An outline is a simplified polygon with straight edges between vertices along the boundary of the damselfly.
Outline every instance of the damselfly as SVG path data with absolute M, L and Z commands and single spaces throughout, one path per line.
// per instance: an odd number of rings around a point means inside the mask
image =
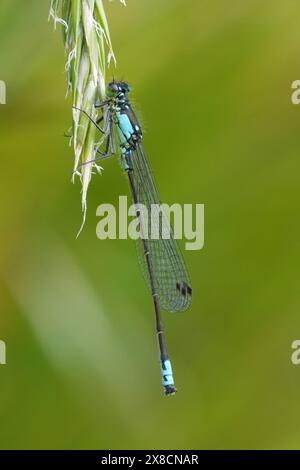
M 162 380 L 166 396 L 176 393 L 171 363 L 168 354 L 161 313 L 161 308 L 173 312 L 186 310 L 191 305 L 192 290 L 188 274 L 181 254 L 173 236 L 171 228 L 166 222 L 166 218 L 160 207 L 160 200 L 155 181 L 147 158 L 142 145 L 142 129 L 129 100 L 130 87 L 127 83 L 112 81 L 107 88 L 107 99 L 99 104 L 95 103 L 95 107 L 103 110 L 103 114 L 97 122 L 83 110 L 79 110 L 85 113 L 103 135 L 101 141 L 103 145 L 102 150 L 96 149 L 100 156 L 93 162 L 114 156 L 118 149 L 120 154 L 122 167 L 127 174 L 133 200 L 135 204 L 140 227 L 141 236 L 138 242 L 139 261 L 151 291 L 155 312 L 156 327 L 160 356 Z M 156 237 L 152 239 L 153 229 L 153 223 L 158 225 L 155 228 Z M 103 129 L 100 126 L 100 121 L 104 121 Z M 143 212 L 142 207 L 148 209 Z M 166 227 L 168 232 L 166 237 Z

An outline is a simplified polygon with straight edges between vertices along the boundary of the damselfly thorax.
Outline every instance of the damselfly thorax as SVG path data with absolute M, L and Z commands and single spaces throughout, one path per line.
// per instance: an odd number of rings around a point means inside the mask
M 131 89 L 126 85 L 128 84 L 112 82 L 109 86 L 109 90 L 112 86 L 112 92 L 116 95 L 111 98 L 111 102 L 108 104 L 111 115 L 111 119 L 113 120 L 118 136 L 121 152 L 125 160 L 123 164 L 125 170 L 132 169 L 132 152 L 136 150 L 142 139 L 143 135 L 141 126 L 135 113 L 133 110 L 127 95 Z

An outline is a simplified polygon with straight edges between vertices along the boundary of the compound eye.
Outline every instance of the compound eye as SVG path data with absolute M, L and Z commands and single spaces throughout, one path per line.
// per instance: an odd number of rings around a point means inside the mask
M 123 82 L 120 83 L 120 88 L 121 88 L 123 93 L 125 93 L 125 94 L 130 92 L 130 87 L 127 83 Z
M 118 90 L 118 87 L 116 83 L 111 83 L 110 85 L 110 89 L 115 92 L 119 91 Z

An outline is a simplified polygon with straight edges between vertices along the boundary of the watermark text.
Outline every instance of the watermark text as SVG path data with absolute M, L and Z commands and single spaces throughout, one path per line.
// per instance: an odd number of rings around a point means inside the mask
M 97 237 L 102 240 L 107 239 L 148 239 L 153 240 L 174 238 L 174 239 L 185 239 L 185 250 L 201 250 L 204 245 L 204 204 L 187 204 L 181 205 L 175 203 L 171 205 L 163 204 L 152 204 L 150 208 L 142 204 L 132 204 L 128 207 L 127 200 L 127 196 L 119 196 L 119 207 L 109 204 L 102 204 L 98 206 L 96 214 L 100 219 L 97 225 L 96 230 Z
M 6 343 L 2 340 L 0 340 L 0 365 L 5 365 L 6 363 Z
M 291 347 L 293 350 L 293 352 L 291 356 L 291 360 L 292 364 L 297 365 L 299 365 L 300 363 L 300 340 L 294 340 L 292 343 Z
M 2 105 L 6 104 L 6 85 L 4 81 L 2 80 L 0 80 L 0 104 Z

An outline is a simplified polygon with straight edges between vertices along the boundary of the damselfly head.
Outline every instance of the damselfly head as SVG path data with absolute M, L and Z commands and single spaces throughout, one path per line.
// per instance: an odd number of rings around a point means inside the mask
M 130 86 L 127 83 L 123 82 L 119 82 L 113 81 L 109 83 L 108 86 L 107 92 L 108 96 L 112 96 L 125 95 L 129 94 L 131 90 Z

